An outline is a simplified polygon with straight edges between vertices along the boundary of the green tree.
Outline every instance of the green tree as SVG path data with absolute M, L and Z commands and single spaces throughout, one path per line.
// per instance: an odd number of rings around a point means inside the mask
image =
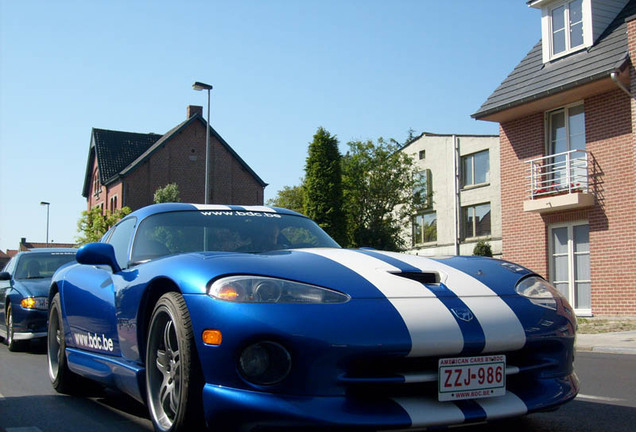
M 341 163 L 341 157 L 338 147 L 338 140 L 322 127 L 317 130 L 309 146 L 305 172 L 304 193 L 304 213 L 315 221 L 338 242 L 342 244 L 346 239 L 346 220 L 343 210 L 343 201 Z
M 156 190 L 154 194 L 154 203 L 159 203 L 180 202 L 180 196 L 179 188 L 177 183 L 171 183 L 161 188 L 161 187 Z
M 392 140 L 387 142 L 380 137 L 375 144 L 372 140 L 348 142 L 349 150 L 342 160 L 343 183 L 345 210 L 347 217 L 347 234 L 349 247 L 370 247 L 387 250 L 403 250 L 405 243 L 401 236 L 402 228 L 409 219 L 419 202 L 418 194 L 414 194 L 418 181 L 413 160 L 400 150 L 400 144 Z
M 132 212 L 129 207 L 125 207 L 112 213 L 108 211 L 104 214 L 99 206 L 82 212 L 82 216 L 77 225 L 79 234 L 76 238 L 79 245 L 94 242 L 98 242 L 108 230 L 122 218 Z
M 300 213 L 304 213 L 304 193 L 302 184 L 295 186 L 285 186 L 282 190 L 278 191 L 277 196 L 267 201 L 267 205 L 281 207 L 289 209 Z

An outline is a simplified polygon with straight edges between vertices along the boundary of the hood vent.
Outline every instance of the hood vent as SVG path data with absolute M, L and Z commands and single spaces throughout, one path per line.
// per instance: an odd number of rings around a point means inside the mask
M 439 274 L 436 272 L 402 272 L 400 273 L 394 273 L 395 275 L 416 281 L 423 284 L 439 284 L 441 279 Z

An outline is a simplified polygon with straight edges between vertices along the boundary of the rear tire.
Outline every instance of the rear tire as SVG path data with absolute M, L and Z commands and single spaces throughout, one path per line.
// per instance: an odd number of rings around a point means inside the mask
M 48 373 L 52 385 L 57 392 L 67 394 L 72 394 L 77 392 L 78 388 L 77 382 L 79 377 L 71 371 L 68 367 L 65 350 L 65 334 L 62 314 L 61 309 L 61 302 L 59 293 L 55 293 L 49 311 L 49 318 L 47 336 L 47 353 Z
M 146 394 L 150 416 L 156 431 L 163 432 L 175 432 L 199 430 L 203 428 L 202 400 L 202 378 L 188 309 L 181 294 L 169 291 L 160 298 L 154 308 L 148 330 L 146 356 Z

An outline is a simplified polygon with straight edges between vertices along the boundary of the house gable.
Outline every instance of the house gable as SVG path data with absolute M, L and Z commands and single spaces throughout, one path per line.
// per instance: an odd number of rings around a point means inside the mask
M 203 119 L 200 107 L 189 106 L 188 118 L 163 135 L 134 133 L 93 129 L 84 183 L 83 196 L 89 200 L 89 207 L 101 204 L 112 211 L 125 205 L 135 209 L 152 203 L 154 192 L 169 183 L 178 183 L 182 201 L 203 202 L 204 195 L 206 148 L 206 128 L 210 135 L 211 189 L 210 198 L 217 203 L 259 205 L 263 203 L 264 189 L 267 185 L 214 129 Z M 107 186 L 103 197 L 93 191 L 101 190 L 101 185 Z
M 88 198 L 93 181 L 95 162 L 96 160 L 99 177 L 99 182 L 103 185 L 107 185 L 113 182 L 124 169 L 161 138 L 161 135 L 155 134 L 145 134 L 116 131 L 93 128 L 91 135 L 91 140 L 83 190 L 83 197 Z
M 623 83 L 628 83 L 628 51 L 625 19 L 636 14 L 636 1 L 631 0 L 603 31 L 594 45 L 586 50 L 582 50 L 544 64 L 542 42 L 538 42 L 526 56 L 484 103 L 472 117 L 477 119 L 500 122 L 544 111 L 546 107 L 569 103 L 582 98 L 605 92 L 617 87 L 615 79 Z M 546 2 L 533 2 L 538 4 Z

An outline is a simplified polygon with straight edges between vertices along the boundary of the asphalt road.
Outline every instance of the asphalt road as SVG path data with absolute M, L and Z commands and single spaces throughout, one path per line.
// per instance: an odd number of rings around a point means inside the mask
M 46 370 L 46 356 L 43 346 L 33 346 L 29 352 L 11 353 L 3 343 L 0 347 L 0 432 L 65 432 L 69 431 L 112 432 L 134 432 L 153 431 L 145 407 L 124 395 L 114 391 L 86 389 L 86 397 L 71 397 L 57 394 L 50 385 Z M 519 419 L 462 428 L 459 430 L 469 432 L 559 432 L 612 431 L 619 432 L 636 430 L 636 355 L 604 354 L 588 352 L 579 352 L 575 365 L 582 382 L 581 392 L 578 398 L 555 412 L 535 414 Z

